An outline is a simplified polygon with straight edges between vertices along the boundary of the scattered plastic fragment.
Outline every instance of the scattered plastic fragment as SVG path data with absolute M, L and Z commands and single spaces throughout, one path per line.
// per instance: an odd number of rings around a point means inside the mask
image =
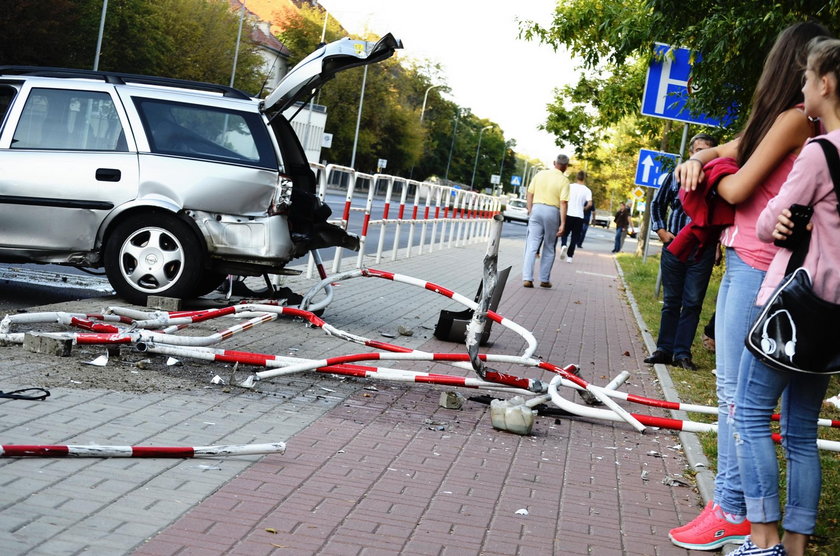
M 173 357 L 169 357 L 166 362 L 167 367 L 168 366 L 182 366 L 183 364 L 181 361 Z
M 515 514 L 518 515 L 529 515 L 529 513 L 527 509 L 523 508 L 516 510 Z
M 210 382 L 213 384 L 217 384 L 224 385 L 225 383 L 224 379 L 222 379 L 219 375 L 215 375 L 211 380 Z
M 490 417 L 493 428 L 510 432 L 522 435 L 527 435 L 531 433 L 537 413 L 538 412 L 525 405 L 524 397 L 519 396 L 515 396 L 507 400 L 495 400 L 491 401 Z
M 667 486 L 674 486 L 689 487 L 692 485 L 688 481 L 680 477 L 675 476 L 671 475 L 667 475 L 661 482 Z
M 107 354 L 105 355 L 101 355 L 97 357 L 91 361 L 83 362 L 85 364 L 95 366 L 102 367 L 106 366 L 108 362 L 108 358 Z

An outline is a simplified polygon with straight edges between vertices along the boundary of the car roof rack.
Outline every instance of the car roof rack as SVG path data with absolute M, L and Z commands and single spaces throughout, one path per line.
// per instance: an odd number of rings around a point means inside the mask
M 114 72 L 67 68 L 28 66 L 19 66 L 9 65 L 0 67 L 0 75 L 23 75 L 44 77 L 100 79 L 108 83 L 123 85 L 130 83 L 134 83 L 173 87 L 220 93 L 226 97 L 247 100 L 251 100 L 251 96 L 241 90 L 224 85 L 171 78 Z

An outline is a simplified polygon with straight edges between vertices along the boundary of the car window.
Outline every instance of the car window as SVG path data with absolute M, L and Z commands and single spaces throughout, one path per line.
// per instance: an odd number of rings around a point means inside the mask
M 107 93 L 86 91 L 33 88 L 26 100 L 20 120 L 14 134 L 11 147 L 15 149 L 94 150 L 99 151 L 127 151 L 123 129 L 111 98 Z
M 6 86 L 0 86 L 0 125 L 1 127 L 4 120 L 9 107 L 12 101 L 16 94 L 16 90 L 12 87 Z
M 228 163 L 240 163 L 277 169 L 277 160 L 268 131 L 259 114 L 221 109 L 212 107 L 141 98 L 134 99 L 146 131 L 152 152 L 201 158 Z

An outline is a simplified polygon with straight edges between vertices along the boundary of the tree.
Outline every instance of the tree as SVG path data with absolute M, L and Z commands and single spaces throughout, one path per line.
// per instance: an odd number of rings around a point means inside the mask
M 723 116 L 734 103 L 739 109 L 731 129 L 739 129 L 746 120 L 751 95 L 761 71 L 763 61 L 778 32 L 793 22 L 816 18 L 835 30 L 840 22 L 840 1 L 786 0 L 770 4 L 726 0 L 704 1 L 690 5 L 672 0 L 566 0 L 558 4 L 553 21 L 546 27 L 529 21 L 522 25 L 521 32 L 526 39 L 538 40 L 555 48 L 563 46 L 581 61 L 582 76 L 576 85 L 560 91 L 555 102 L 554 115 L 557 122 L 570 126 L 565 137 L 583 138 L 586 150 L 596 148 L 606 129 L 639 110 L 644 74 L 653 56 L 653 44 L 658 41 L 689 48 L 702 54 L 702 63 L 695 58 L 691 80 L 702 85 L 692 96 L 689 105 L 692 112 Z M 571 109 L 563 108 L 565 101 L 570 101 Z M 586 112 L 586 102 L 594 109 Z
M 103 70 L 156 75 L 224 84 L 229 82 L 239 22 L 239 13 L 232 13 L 226 0 L 109 0 L 99 67 Z M 4 16 L 0 20 L 0 60 L 12 64 L 67 67 L 88 69 L 93 67 L 103 0 L 21 0 L 4 4 Z M 264 79 L 260 72 L 261 60 L 249 38 L 249 28 L 245 27 L 238 57 L 236 86 L 255 95 L 259 90 Z
M 368 66 L 355 162 L 356 169 L 367 172 L 375 171 L 377 159 L 388 159 L 388 173 L 424 180 L 433 176 L 443 177 L 447 166 L 455 125 L 455 116 L 462 108 L 440 96 L 446 89 L 438 66 L 425 62 L 404 64 L 398 54 L 386 61 Z M 344 165 L 350 165 L 364 68 L 355 68 L 340 73 L 318 92 L 317 102 L 328 107 L 326 131 L 333 134 L 333 142 L 329 154 L 330 161 Z M 293 54 L 289 63 L 294 64 L 316 48 L 320 41 L 325 15 L 320 8 L 301 3 L 300 7 L 288 7 L 277 14 L 274 23 L 283 30 L 280 38 Z M 479 130 L 490 123 L 472 116 L 459 118 L 449 174 L 450 180 L 469 184 L 473 170 Z M 485 159 L 476 172 L 476 184 L 489 185 L 490 174 L 498 171 L 503 142 L 498 131 L 486 130 L 482 139 L 481 158 Z M 334 18 L 327 18 L 325 41 L 330 42 L 349 35 Z M 422 123 L 420 113 L 426 92 L 433 84 L 442 86 L 430 90 Z M 380 37 L 366 36 L 359 37 L 373 42 Z

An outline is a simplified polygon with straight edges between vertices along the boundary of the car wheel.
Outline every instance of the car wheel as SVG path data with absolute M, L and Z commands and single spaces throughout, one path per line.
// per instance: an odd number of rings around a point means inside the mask
M 196 296 L 200 286 L 206 285 L 202 282 L 203 252 L 198 240 L 188 226 L 173 216 L 158 213 L 133 215 L 117 225 L 105 246 L 105 269 L 110 282 L 119 296 L 132 303 L 145 305 L 149 295 L 158 295 L 179 298 L 184 298 Z

